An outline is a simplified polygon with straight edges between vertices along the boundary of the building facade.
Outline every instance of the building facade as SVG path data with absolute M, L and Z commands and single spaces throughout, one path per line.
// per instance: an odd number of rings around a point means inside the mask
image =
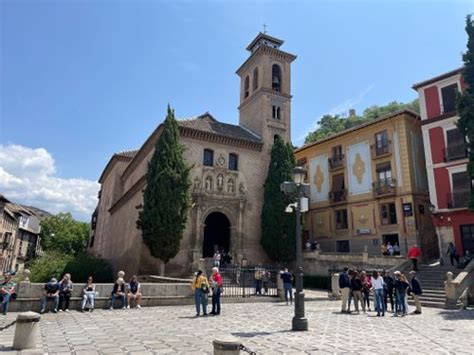
M 436 241 L 430 218 L 428 188 L 424 165 L 424 158 L 421 132 L 420 117 L 410 110 L 403 110 L 336 134 L 328 138 L 304 146 L 296 151 L 297 164 L 306 166 L 308 173 L 307 179 L 310 186 L 310 210 L 305 216 L 305 233 L 310 240 L 319 242 L 322 252 L 350 252 L 361 253 L 366 247 L 370 255 L 380 255 L 382 243 L 399 244 L 401 255 L 406 255 L 408 248 L 416 242 L 428 257 L 437 250 Z
M 419 93 L 423 138 L 426 164 L 429 186 L 429 190 L 433 213 L 433 220 L 439 240 L 439 247 L 442 254 L 446 254 L 449 242 L 453 242 L 459 254 L 463 255 L 466 250 L 474 251 L 474 214 L 468 211 L 467 206 L 469 200 L 471 188 L 471 181 L 466 170 L 468 159 L 465 138 L 456 126 L 459 116 L 456 110 L 456 94 L 464 89 L 465 85 L 462 76 L 462 67 L 452 71 L 416 84 L 412 87 Z
M 211 258 L 216 248 L 228 252 L 236 262 L 246 259 L 250 263 L 265 262 L 267 258 L 260 245 L 260 217 L 263 201 L 263 187 L 267 174 L 271 149 L 275 136 L 279 135 L 286 141 L 290 141 L 291 109 L 291 63 L 297 57 L 279 49 L 284 42 L 261 32 L 246 49 L 250 52 L 248 59 L 238 68 L 237 73 L 241 80 L 240 90 L 239 125 L 221 123 L 208 112 L 189 119 L 179 120 L 180 141 L 185 147 L 185 159 L 192 168 L 192 205 L 178 255 L 166 265 L 166 274 L 176 276 L 189 275 L 202 258 Z M 101 186 L 98 205 L 92 217 L 92 228 L 89 248 L 91 252 L 111 261 L 115 269 L 122 269 L 129 274 L 156 274 L 160 269 L 160 261 L 150 255 L 147 247 L 142 243 L 141 232 L 136 227 L 138 212 L 143 200 L 143 192 L 146 182 L 147 167 L 162 129 L 160 124 L 138 150 L 114 154 L 99 179 Z

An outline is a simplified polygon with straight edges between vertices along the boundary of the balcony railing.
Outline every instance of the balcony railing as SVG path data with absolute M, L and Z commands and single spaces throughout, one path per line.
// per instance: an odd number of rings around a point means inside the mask
M 466 143 L 463 142 L 459 143 L 450 145 L 444 149 L 445 162 L 446 161 L 447 162 L 455 160 L 462 159 L 466 158 L 468 156 L 468 152 Z
M 330 170 L 336 170 L 344 167 L 344 154 L 337 154 L 339 155 L 334 155 L 329 158 L 328 159 L 329 166 Z
M 448 208 L 463 208 L 467 207 L 469 202 L 471 191 L 468 189 L 462 189 L 458 190 L 455 190 L 447 195 L 447 202 Z
M 345 202 L 347 198 L 347 194 L 345 189 L 344 189 L 337 191 L 333 191 L 329 192 L 329 198 L 331 203 L 341 203 Z
M 383 144 L 375 144 L 371 145 L 371 148 L 372 158 L 377 158 L 382 156 L 386 156 L 390 154 L 391 154 L 392 150 L 391 141 L 388 141 Z
M 388 178 L 387 179 L 377 180 L 379 181 L 373 183 L 373 191 L 375 196 L 380 196 L 391 195 L 395 194 L 396 188 L 396 179 Z

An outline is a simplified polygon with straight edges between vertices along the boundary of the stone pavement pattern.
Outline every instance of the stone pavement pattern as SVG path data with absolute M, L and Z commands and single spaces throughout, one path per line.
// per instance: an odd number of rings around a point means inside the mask
M 340 302 L 327 300 L 326 293 L 312 293 L 312 301 L 306 302 L 306 311 L 310 327 L 308 332 L 297 333 L 289 331 L 294 308 L 280 303 L 255 303 L 223 304 L 223 314 L 218 317 L 194 317 L 195 311 L 193 306 L 179 306 L 157 307 L 127 310 L 97 310 L 92 313 L 73 312 L 43 315 L 40 324 L 40 336 L 36 350 L 25 351 L 21 353 L 76 354 L 212 354 L 212 341 L 217 334 L 232 334 L 240 339 L 244 345 L 260 354 L 362 353 L 366 354 L 381 353 L 388 354 L 392 353 L 469 354 L 474 352 L 474 310 L 452 311 L 424 308 L 423 314 L 395 318 L 391 316 L 377 318 L 374 313 L 354 315 L 339 314 Z M 10 353 L 14 334 L 14 326 L 0 332 L 0 351 Z M 14 312 L 0 319 L 3 326 L 17 317 Z M 394 344 L 392 349 L 387 344 Z

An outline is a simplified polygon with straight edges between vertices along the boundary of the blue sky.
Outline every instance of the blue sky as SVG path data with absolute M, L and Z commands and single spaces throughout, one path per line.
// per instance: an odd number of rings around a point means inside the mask
M 208 111 L 223 122 L 238 123 L 239 80 L 235 71 L 248 56 L 245 48 L 266 22 L 269 34 L 285 40 L 282 49 L 298 56 L 292 67 L 292 141 L 298 146 L 320 116 L 326 113 L 345 113 L 351 107 L 361 111 L 369 105 L 388 103 L 393 100 L 408 101 L 417 97 L 412 84 L 458 67 L 466 44 L 465 15 L 474 11 L 471 1 L 173 1 L 98 1 L 86 0 L 78 1 L 4 0 L 0 2 L 1 49 L 0 138 L 0 170 L 3 166 L 3 185 L 0 171 L 0 189 L 11 193 L 12 185 L 21 174 L 31 175 L 35 168 L 62 183 L 78 181 L 85 184 L 96 180 L 113 152 L 139 147 L 164 117 L 168 102 L 173 106 L 178 117 L 189 117 Z M 26 194 L 15 190 L 12 196 L 22 201 L 39 203 L 57 190 L 32 199 Z M 83 218 L 95 203 L 88 202 L 87 206 L 75 214 Z M 26 157 L 37 156 L 31 164 Z M 90 190 L 96 189 L 97 185 L 90 183 Z M 61 208 L 69 208 L 66 200 Z

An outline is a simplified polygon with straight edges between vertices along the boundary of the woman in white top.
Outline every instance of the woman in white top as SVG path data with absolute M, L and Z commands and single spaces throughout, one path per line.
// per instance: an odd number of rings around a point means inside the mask
M 384 284 L 383 277 L 379 275 L 378 271 L 373 271 L 373 274 L 371 278 L 372 288 L 374 290 L 375 308 L 377 312 L 377 316 L 381 316 L 380 315 L 384 316 L 385 308 L 384 302 L 383 299 L 383 294 Z

